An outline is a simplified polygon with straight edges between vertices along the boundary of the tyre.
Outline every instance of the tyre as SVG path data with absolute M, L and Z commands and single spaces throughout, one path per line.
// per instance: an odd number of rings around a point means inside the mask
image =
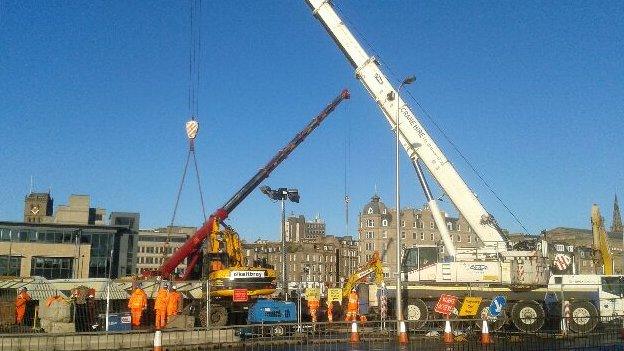
M 228 313 L 225 307 L 217 304 L 211 304 L 211 308 L 210 325 L 213 326 L 223 326 L 227 325 L 228 321 Z M 202 327 L 206 327 L 206 304 L 200 311 L 199 316 L 200 322 Z
M 285 334 L 285 330 L 284 326 L 278 325 L 274 326 L 271 326 L 270 333 L 271 337 L 283 337 Z
M 523 332 L 536 332 L 541 329 L 545 321 L 545 313 L 543 307 L 537 302 L 530 300 L 523 300 L 515 303 L 511 311 L 513 324 L 515 325 L 517 329 Z
M 409 322 L 412 327 L 417 329 L 422 328 L 428 319 L 428 312 L 426 304 L 420 299 L 415 299 L 413 300 L 409 299 L 404 309 L 404 319 Z
M 596 327 L 598 323 L 598 312 L 595 306 L 588 301 L 572 301 L 570 304 L 570 313 L 569 326 L 570 330 L 576 333 L 587 333 L 593 331 Z

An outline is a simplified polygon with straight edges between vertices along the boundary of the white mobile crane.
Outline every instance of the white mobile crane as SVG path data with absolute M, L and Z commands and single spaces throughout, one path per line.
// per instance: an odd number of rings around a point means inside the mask
M 425 322 L 431 313 L 431 307 L 442 293 L 454 293 L 460 297 L 474 295 L 484 297 L 484 306 L 489 305 L 489 300 L 498 295 L 505 295 L 508 303 L 493 325 L 496 330 L 506 323 L 508 313 L 517 328 L 526 331 L 537 331 L 543 326 L 546 318 L 551 316 L 557 309 L 546 301 L 545 296 L 553 291 L 548 287 L 562 280 L 559 276 L 549 280 L 546 242 L 536 243 L 527 250 L 513 250 L 493 216 L 488 213 L 442 152 L 381 70 L 375 57 L 368 55 L 338 15 L 329 0 L 306 0 L 314 15 L 321 23 L 354 68 L 356 77 L 363 85 L 380 108 L 391 127 L 398 133 L 400 142 L 411 159 L 441 235 L 448 256 L 446 261 L 424 265 L 420 264 L 438 255 L 437 246 L 405 249 L 402 268 L 407 276 L 407 284 L 402 288 L 405 310 L 403 314 L 410 320 Z M 419 166 L 419 162 L 423 163 L 483 244 L 478 250 L 455 248 L 447 230 L 445 223 Z M 571 325 L 579 327 L 574 331 L 588 331 L 596 326 L 580 324 L 598 316 L 595 309 L 587 308 L 587 303 L 597 305 L 601 302 L 593 299 L 585 287 L 581 292 L 574 295 L 578 303 L 571 303 L 572 315 L 578 314 L 589 318 L 575 320 Z M 577 284 L 570 284 L 565 290 L 579 291 Z M 591 291 L 605 288 L 599 284 Z

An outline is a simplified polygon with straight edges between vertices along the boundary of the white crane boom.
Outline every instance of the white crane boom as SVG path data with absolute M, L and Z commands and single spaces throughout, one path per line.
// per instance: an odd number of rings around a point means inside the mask
M 419 157 L 437 182 L 446 193 L 458 210 L 464 217 L 486 247 L 490 248 L 497 252 L 507 252 L 506 242 L 493 218 L 485 209 L 423 127 L 409 107 L 397 93 L 395 89 L 381 70 L 375 58 L 369 56 L 334 10 L 330 1 L 324 0 L 306 0 L 316 18 L 320 21 L 355 69 L 355 76 L 364 86 L 378 105 L 392 128 L 396 126 L 397 106 L 400 106 L 399 130 L 400 142 L 414 163 Z

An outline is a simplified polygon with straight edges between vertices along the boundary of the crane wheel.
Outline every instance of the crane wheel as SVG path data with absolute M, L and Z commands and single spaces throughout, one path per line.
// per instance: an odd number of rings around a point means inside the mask
M 515 303 L 511 311 L 513 325 L 514 324 L 517 329 L 523 332 L 536 332 L 542 328 L 545 320 L 545 312 L 542 306 L 534 300 L 523 300 Z
M 598 312 L 595 306 L 590 301 L 572 301 L 570 304 L 570 315 L 569 326 L 570 330 L 576 333 L 589 333 L 595 329 L 599 320 Z
M 409 299 L 404 307 L 403 316 L 406 321 L 410 322 L 410 325 L 417 329 L 424 326 L 428 319 L 428 310 L 426 304 L 420 299 Z
M 223 326 L 227 325 L 228 321 L 228 314 L 227 310 L 224 306 L 217 304 L 212 303 L 211 307 L 210 326 Z M 204 305 L 199 315 L 200 323 L 202 327 L 206 327 L 206 305 Z

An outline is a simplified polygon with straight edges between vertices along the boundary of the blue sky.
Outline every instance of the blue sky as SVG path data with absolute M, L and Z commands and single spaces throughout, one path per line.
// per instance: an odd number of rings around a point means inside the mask
M 624 7 L 621 2 L 432 2 L 410 1 L 357 2 L 335 1 L 346 19 L 394 80 L 413 73 L 419 80 L 407 88 L 532 233 L 559 226 L 588 228 L 591 204 L 599 203 L 610 226 L 613 196 L 616 190 L 624 200 L 624 121 Z M 5 1 L 0 4 L 0 170 L 0 220 L 20 220 L 32 175 L 38 191 L 51 188 L 56 204 L 65 204 L 70 193 L 91 194 L 93 205 L 111 210 L 140 212 L 142 228 L 169 224 L 187 149 L 184 128 L 188 115 L 189 4 L 185 2 L 112 1 L 68 2 Z M 197 153 L 208 212 L 218 208 L 344 87 L 351 89 L 353 98 L 341 106 L 264 184 L 300 188 L 301 204 L 287 204 L 287 211 L 312 217 L 318 213 L 327 223 L 329 234 L 345 233 L 344 207 L 345 169 L 351 202 L 351 234 L 355 234 L 357 215 L 376 189 L 386 204 L 394 203 L 394 139 L 385 119 L 353 75 L 353 70 L 303 1 L 203 2 L 201 15 L 202 45 L 198 94 L 200 131 Z M 256 190 L 231 216 L 230 222 L 246 239 L 278 239 L 279 207 Z M 410 102 L 426 127 L 488 209 L 506 229 L 522 230 L 425 115 Z M 176 225 L 198 225 L 203 221 L 194 178 L 187 179 Z M 402 155 L 402 199 L 405 206 L 419 207 L 425 202 L 406 155 Z M 345 144 L 351 151 L 345 163 Z

